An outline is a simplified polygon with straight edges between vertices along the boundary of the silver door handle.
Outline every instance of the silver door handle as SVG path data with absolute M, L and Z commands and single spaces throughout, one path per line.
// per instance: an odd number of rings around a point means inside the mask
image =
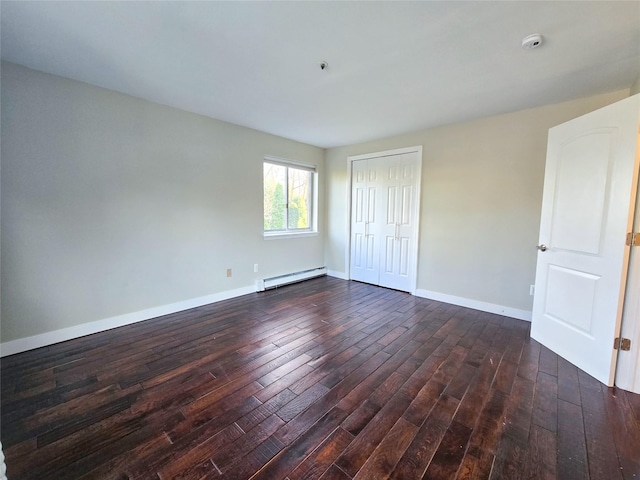
M 539 251 L 544 252 L 547 250 L 547 246 L 543 244 L 541 244 L 536 247 Z

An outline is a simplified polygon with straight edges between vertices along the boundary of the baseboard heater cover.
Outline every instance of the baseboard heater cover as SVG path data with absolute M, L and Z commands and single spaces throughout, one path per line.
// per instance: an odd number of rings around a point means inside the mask
M 298 282 L 312 278 L 327 275 L 327 267 L 320 267 L 302 271 L 259 280 L 256 283 L 256 291 L 263 291 Z

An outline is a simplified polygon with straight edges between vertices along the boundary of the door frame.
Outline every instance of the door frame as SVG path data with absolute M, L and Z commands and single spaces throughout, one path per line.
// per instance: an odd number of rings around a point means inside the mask
M 416 153 L 418 157 L 416 195 L 415 216 L 416 214 L 416 227 L 413 233 L 413 243 L 414 247 L 411 252 L 411 259 L 410 263 L 411 275 L 411 288 L 409 293 L 416 295 L 417 283 L 420 220 L 421 202 L 421 194 L 423 153 L 423 145 L 402 148 L 365 154 L 356 155 L 347 157 L 347 176 L 346 189 L 347 207 L 345 253 L 345 273 L 347 279 L 351 279 L 350 261 L 351 253 L 351 214 L 352 176 L 353 162 L 356 161 L 384 157 L 388 157 L 410 153 Z
M 633 247 L 629 246 L 628 271 L 625 285 L 626 290 L 623 302 L 621 324 L 619 336 L 630 339 L 632 348 L 629 352 L 620 350 L 616 351 L 618 356 L 614 382 L 616 386 L 625 390 L 640 394 L 640 247 Z M 635 218 L 629 231 L 640 232 L 640 174 L 636 185 Z M 640 124 L 636 146 L 636 170 L 640 170 Z
M 632 252 L 627 281 L 626 297 L 624 303 L 620 336 L 631 340 L 631 351 L 624 351 L 618 350 L 618 358 L 614 383 L 618 387 L 631 392 L 640 394 L 640 247 L 634 247 L 638 249 Z

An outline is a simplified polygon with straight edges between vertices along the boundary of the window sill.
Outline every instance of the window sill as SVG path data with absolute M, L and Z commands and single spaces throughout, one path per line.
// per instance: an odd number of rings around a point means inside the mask
M 289 232 L 267 233 L 263 233 L 263 238 L 266 240 L 284 239 L 288 238 L 309 237 L 313 237 L 318 235 L 318 231 L 306 231 L 302 232 Z

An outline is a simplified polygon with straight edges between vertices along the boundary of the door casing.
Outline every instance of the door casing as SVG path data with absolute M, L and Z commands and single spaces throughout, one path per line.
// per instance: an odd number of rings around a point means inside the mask
M 620 337 L 631 339 L 631 351 L 618 351 L 618 361 L 616 369 L 615 385 L 625 390 L 640 394 L 640 246 L 631 247 L 626 293 L 623 310 Z M 633 231 L 640 232 L 640 185 L 637 186 L 635 216 Z M 640 166 L 640 124 L 639 127 L 636 154 L 636 163 Z

